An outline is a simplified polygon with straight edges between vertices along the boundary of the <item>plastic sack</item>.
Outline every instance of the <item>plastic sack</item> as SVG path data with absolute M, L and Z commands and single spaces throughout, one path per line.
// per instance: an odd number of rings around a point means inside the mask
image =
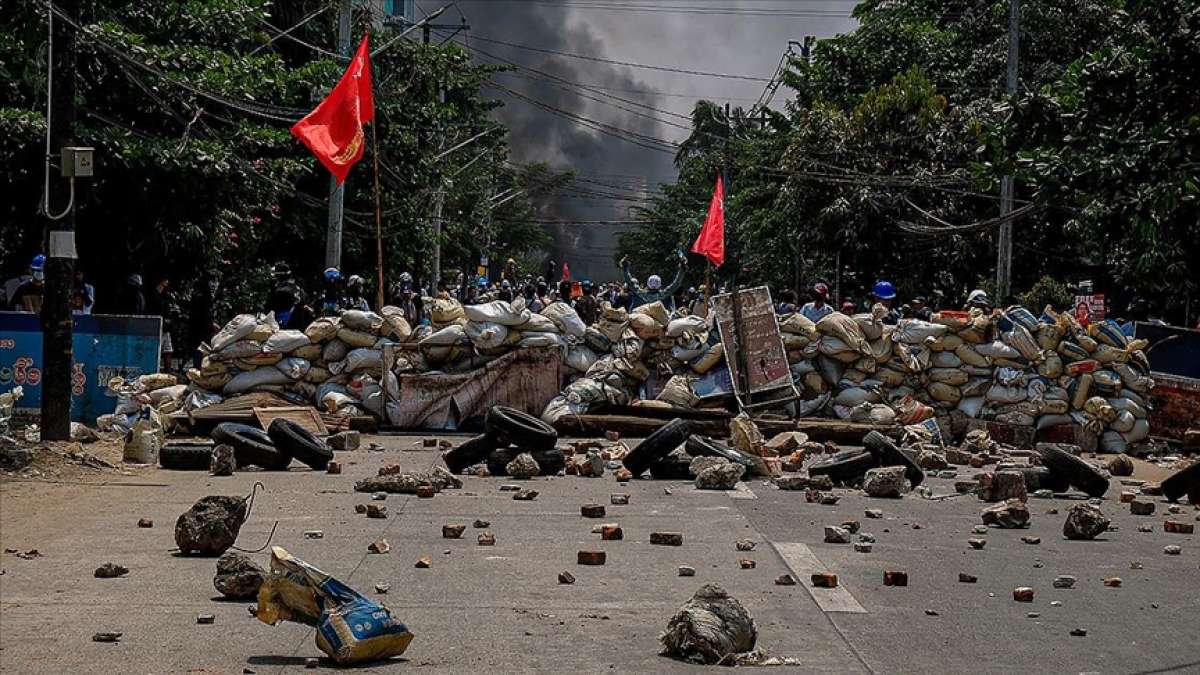
M 551 347 L 561 345 L 560 336 L 556 333 L 522 332 L 522 338 L 517 344 L 518 347 Z
M 928 373 L 931 381 L 946 384 L 953 386 L 961 386 L 967 383 L 969 379 L 967 373 L 955 368 L 933 368 Z
M 380 375 L 382 371 L 382 353 L 378 350 L 367 348 L 361 348 L 350 351 L 346 358 L 345 363 L 344 372 L 351 373 L 366 371 L 376 375 Z
M 824 355 L 820 355 L 815 361 L 815 368 L 821 379 L 830 386 L 834 386 L 840 381 L 845 370 L 845 365 Z
M 860 353 L 848 346 L 845 342 L 838 338 L 833 336 L 824 336 L 818 343 L 819 352 L 827 357 L 837 360 L 843 363 L 851 363 L 859 359 Z
M 1073 410 L 1081 410 L 1088 399 L 1089 399 L 1093 381 L 1093 376 L 1089 373 L 1084 373 L 1071 381 L 1067 388 L 1070 397 L 1069 401 Z
M 509 332 L 508 328 L 504 325 L 487 321 L 479 322 L 472 319 L 462 326 L 463 331 L 471 341 L 479 348 L 486 349 L 498 347 L 505 343 Z
M 1063 365 L 1061 357 L 1057 352 L 1052 351 L 1044 352 L 1044 358 L 1038 365 L 1037 370 L 1039 375 L 1052 379 L 1060 377 L 1063 372 Z
M 379 330 L 383 335 L 393 337 L 401 342 L 405 342 L 409 340 L 413 333 L 412 328 L 405 316 L 404 312 L 401 308 L 393 306 L 383 306 L 380 311 L 386 325 Z
M 375 333 L 352 329 L 347 327 L 343 327 L 338 330 L 337 338 L 350 347 L 358 348 L 373 347 L 379 337 Z
M 858 422 L 869 423 L 879 425 L 891 425 L 895 423 L 896 417 L 896 412 L 889 406 L 882 404 L 863 403 L 852 408 L 849 419 L 854 422 Z
M 310 339 L 304 332 L 297 330 L 281 330 L 270 336 L 265 342 L 263 346 L 263 351 L 267 353 L 276 353 L 285 354 L 291 352 L 296 349 L 310 344 Z
M 985 356 L 977 351 L 974 345 L 964 344 L 957 348 L 954 352 L 964 364 L 979 367 L 987 367 L 991 365 L 990 360 Z
M 414 636 L 386 606 L 365 597 L 319 569 L 293 556 L 283 548 L 275 546 L 271 550 L 270 572 L 260 588 L 255 616 L 264 624 L 275 625 L 282 621 L 292 621 L 316 628 L 316 644 L 319 649 L 340 665 L 345 665 L 385 659 L 403 654 Z
M 1036 332 L 1039 328 L 1040 321 L 1025 307 L 1018 305 L 1014 305 L 1005 310 L 1004 317 L 1014 324 L 1022 327 L 1031 333 Z
M 552 333 L 557 333 L 561 332 L 560 328 L 551 320 L 547 317 L 540 314 L 532 313 L 526 321 L 515 328 L 521 332 Z
M 792 313 L 783 318 L 779 322 L 780 332 L 798 335 L 805 337 L 811 341 L 816 339 L 818 335 L 816 324 L 804 316 L 798 313 Z
M 858 325 L 865 339 L 870 342 L 880 339 L 883 333 L 884 327 L 880 317 L 870 313 L 866 314 L 855 314 L 852 317 Z
M 833 312 L 820 319 L 815 325 L 821 335 L 835 337 L 851 349 L 867 356 L 873 355 L 870 346 L 856 321 L 851 317 L 839 312 Z
M 318 343 L 327 341 L 335 337 L 340 326 L 339 319 L 332 317 L 324 317 L 313 320 L 303 331 L 312 343 Z
M 852 408 L 862 404 L 871 402 L 872 396 L 869 392 L 861 388 L 856 387 L 844 389 L 833 398 L 833 404 Z
M 262 349 L 262 343 L 249 340 L 242 340 L 229 344 L 222 349 L 208 355 L 208 358 L 213 361 L 228 361 L 245 358 L 260 354 Z
M 1113 398 L 1108 401 L 1111 406 L 1119 412 L 1129 412 L 1135 419 L 1143 419 L 1147 417 L 1148 413 L 1144 406 L 1133 400 L 1124 396 Z
M 377 333 L 383 326 L 385 322 L 382 316 L 371 311 L 355 310 L 347 310 L 342 312 L 340 317 L 342 326 L 354 330 L 372 333 Z
M 236 342 L 245 339 L 254 332 L 258 322 L 254 315 L 248 314 L 242 314 L 236 316 L 231 320 L 215 335 L 209 343 L 213 351 L 219 351 Z
M 618 358 L 623 358 L 631 360 L 640 360 L 644 349 L 644 340 L 637 335 L 633 330 L 630 329 L 625 331 L 623 335 L 619 336 L 618 340 L 614 340 L 612 346 L 612 354 Z
M 569 347 L 564 361 L 564 365 L 571 369 L 581 373 L 586 373 L 589 369 L 598 359 L 597 354 L 583 344 L 577 344 Z
M 455 324 L 444 327 L 424 338 L 418 343 L 420 347 L 443 346 L 450 346 L 461 345 L 468 341 L 464 326 Z
M 1115 394 L 1120 388 L 1122 384 L 1122 380 L 1120 376 L 1112 370 L 1098 370 L 1093 373 L 1093 384 L 1096 389 L 1103 393 Z
M 896 342 L 894 345 L 894 353 L 905 371 L 912 373 L 918 373 L 922 372 L 928 368 L 932 352 L 926 347 Z
M 1001 358 L 1011 359 L 1021 357 L 1021 353 L 1016 349 L 1000 341 L 994 341 L 990 343 L 977 345 L 973 348 L 978 354 L 992 359 Z
M 541 314 L 551 320 L 561 333 L 582 339 L 587 327 L 572 307 L 564 302 L 553 302 L 542 310 Z
M 1021 357 L 1034 362 L 1040 359 L 1042 354 L 1042 350 L 1036 341 L 1027 329 L 1020 325 L 1014 325 L 1012 330 L 1003 334 L 1002 338 L 1005 343 L 1018 351 Z
M 275 368 L 261 368 L 254 370 L 240 373 L 232 378 L 229 382 L 225 384 L 222 390 L 223 395 L 228 396 L 243 393 L 259 387 L 271 385 L 281 385 L 290 383 L 292 379 L 285 373 Z
M 893 341 L 916 345 L 924 343 L 927 338 L 938 338 L 949 332 L 946 326 L 916 319 L 901 319 L 892 334 Z
M 634 312 L 629 315 L 629 325 L 631 330 L 639 337 L 645 340 L 656 339 L 663 336 L 665 332 L 664 326 L 651 316 L 644 313 Z
M 656 302 L 644 304 L 633 308 L 629 314 L 639 313 L 647 315 L 654 319 L 665 330 L 670 321 L 670 317 L 661 300 Z
M 1132 428 L 1129 432 L 1122 433 L 1122 438 L 1129 443 L 1136 443 L 1144 441 L 1150 436 L 1150 425 L 1148 420 L 1142 419 L 1137 419 Z
M 687 334 L 694 334 L 703 332 L 707 332 L 708 324 L 705 318 L 694 315 L 689 315 L 677 319 L 671 320 L 667 325 L 666 334 L 668 337 L 677 338 Z
M 299 380 L 305 377 L 309 371 L 311 366 L 310 362 L 304 359 L 296 357 L 286 357 L 274 366 L 292 380 Z
M 495 301 L 487 303 L 465 306 L 464 311 L 468 321 L 479 323 L 487 322 L 509 327 L 520 326 L 528 322 L 532 315 L 527 309 L 515 310 L 509 303 L 502 301 Z
M 1125 349 L 1128 343 L 1128 338 L 1124 334 L 1120 327 L 1115 321 L 1109 320 L 1103 321 L 1091 324 L 1088 328 L 1088 336 L 1100 343 L 1118 349 Z
M 1113 454 L 1122 454 L 1127 452 L 1128 448 L 1128 444 L 1121 434 L 1115 431 L 1106 431 L 1100 436 L 1098 449 L 1102 452 Z
M 425 306 L 429 307 L 431 322 L 437 326 L 442 327 L 456 323 L 464 323 L 466 320 L 466 316 L 463 306 L 456 300 L 450 299 L 439 298 L 435 299 L 428 299 Z
M 988 390 L 985 396 L 988 401 L 995 403 L 1017 403 L 1026 400 L 1028 393 L 1026 386 L 1022 385 L 1005 385 L 997 383 L 992 385 Z

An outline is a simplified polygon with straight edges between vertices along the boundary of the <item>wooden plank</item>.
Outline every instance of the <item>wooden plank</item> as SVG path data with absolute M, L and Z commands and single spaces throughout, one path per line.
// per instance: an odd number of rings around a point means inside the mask
M 841 578 L 836 588 L 822 588 L 812 587 L 811 574 L 831 571 L 819 560 L 807 545 L 800 543 L 770 542 L 800 585 L 805 588 L 824 612 L 855 613 L 867 613 L 867 611 L 841 583 Z
M 282 418 L 294 422 L 314 435 L 325 436 L 329 433 L 323 421 L 315 408 L 308 406 L 284 406 L 280 407 L 253 407 L 253 414 L 263 429 L 267 429 L 273 420 Z
M 818 442 L 833 441 L 848 445 L 860 445 L 863 437 L 872 431 L 877 431 L 893 437 L 898 433 L 898 427 L 821 419 L 782 420 L 762 419 L 755 422 L 766 437 L 770 437 L 786 431 L 801 431 L 809 435 L 810 439 Z M 627 415 L 585 415 L 566 415 L 555 422 L 554 427 L 563 435 L 582 437 L 593 437 L 602 436 L 609 430 L 616 431 L 625 437 L 644 438 L 664 424 L 667 420 L 650 417 Z M 691 432 L 718 438 L 729 437 L 728 420 L 721 419 L 690 420 Z

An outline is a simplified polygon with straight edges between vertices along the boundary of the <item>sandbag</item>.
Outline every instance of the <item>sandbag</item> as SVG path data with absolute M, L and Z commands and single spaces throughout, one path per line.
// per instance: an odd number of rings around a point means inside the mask
M 927 371 L 931 381 L 946 384 L 957 387 L 965 384 L 969 381 L 969 376 L 961 370 L 953 368 L 934 368 Z
M 1043 360 L 1038 364 L 1037 369 L 1039 375 L 1052 379 L 1060 377 L 1063 372 L 1063 365 L 1061 357 L 1057 352 L 1051 351 L 1045 351 Z
M 425 306 L 429 308 L 431 322 L 439 327 L 443 327 L 453 324 L 465 323 L 467 318 L 463 307 L 457 300 L 444 298 L 426 299 Z
M 815 323 L 797 312 L 787 315 L 779 320 L 780 332 L 802 336 L 811 341 L 816 340 L 818 336 L 818 332 Z
M 914 345 L 921 344 L 929 337 L 939 338 L 949 332 L 947 326 L 915 319 L 900 319 L 892 335 L 893 341 Z
M 549 347 L 560 346 L 560 336 L 556 333 L 522 332 L 522 339 L 517 344 L 518 347 L 526 348 L 531 347 Z
M 486 321 L 481 322 L 471 319 L 462 327 L 465 334 L 477 348 L 488 349 L 498 347 L 504 344 L 508 336 L 509 330 L 505 325 Z
M 222 389 L 222 395 L 227 396 L 244 393 L 263 386 L 272 385 L 281 385 L 290 383 L 292 379 L 285 373 L 275 368 L 260 368 L 255 370 L 240 373 L 227 382 Z
M 878 368 L 874 374 L 875 378 L 882 382 L 885 387 L 892 388 L 900 386 L 906 377 L 905 373 L 889 368 Z
M 965 385 L 961 385 L 960 388 L 964 397 L 984 397 L 988 389 L 991 385 L 991 380 L 983 377 L 971 377 Z
M 305 359 L 296 357 L 288 357 L 282 359 L 274 366 L 292 380 L 299 380 L 305 377 L 311 366 L 310 362 Z
M 1044 399 L 1042 403 L 1042 413 L 1049 415 L 1064 415 L 1068 413 L 1070 409 L 1068 401 L 1055 399 Z
M 345 362 L 344 372 L 351 373 L 356 373 L 366 371 L 378 376 L 382 373 L 382 355 L 380 351 L 370 348 L 358 348 L 348 352 Z
M 1086 402 L 1090 397 L 1090 393 L 1092 388 L 1093 378 L 1090 373 L 1085 373 L 1073 379 L 1067 388 L 1070 398 L 1071 408 L 1074 410 L 1081 410 Z
M 261 354 L 262 347 L 261 343 L 249 340 L 241 340 L 236 342 L 229 344 L 219 351 L 214 352 L 208 355 L 208 358 L 213 361 L 231 361 L 237 359 L 243 359 Z
M 932 367 L 937 368 L 959 368 L 962 364 L 962 360 L 953 351 L 942 351 L 932 353 L 930 362 Z
M 254 332 L 258 322 L 253 314 L 242 314 L 236 316 L 225 325 L 208 343 L 214 352 L 218 352 L 238 341 L 245 339 Z
M 677 338 L 687 334 L 696 334 L 708 331 L 708 323 L 705 318 L 694 315 L 689 315 L 672 320 L 667 324 L 666 333 L 667 337 Z
M 267 353 L 278 353 L 285 354 L 299 348 L 310 344 L 310 340 L 304 332 L 297 330 L 280 330 L 268 338 L 263 345 L 263 351 Z
M 1088 328 L 1088 336 L 1100 343 L 1121 350 L 1125 349 L 1128 343 L 1128 338 L 1124 334 L 1119 325 L 1114 321 L 1110 320 L 1107 320 L 1091 324 Z
M 1137 419 L 1130 411 L 1118 411 L 1114 419 L 1109 424 L 1110 428 L 1115 431 L 1122 433 L 1127 433 L 1132 430 Z
M 1122 387 L 1122 379 L 1114 370 L 1103 369 L 1093 372 L 1093 385 L 1099 393 L 1114 394 Z
M 479 323 L 491 323 L 509 327 L 521 326 L 529 321 L 532 313 L 525 309 L 516 312 L 509 303 L 502 301 L 495 301 L 487 303 L 467 306 L 463 310 L 469 321 Z
M 956 409 L 964 414 L 968 417 L 974 419 L 978 418 L 981 411 L 986 403 L 986 399 L 981 396 L 975 396 L 971 397 L 963 397 L 957 404 Z
M 561 332 L 558 326 L 549 318 L 540 314 L 534 313 L 530 313 L 528 319 L 515 328 L 521 332 L 548 333 L 556 333 Z
M 336 338 L 326 343 L 322 355 L 322 360 L 329 364 L 344 359 L 349 350 L 348 344 Z
M 1036 341 L 1026 328 L 1020 325 L 1014 325 L 1012 330 L 1007 332 L 1002 335 L 1003 342 L 1017 351 L 1021 357 L 1033 362 L 1038 361 L 1041 357 L 1042 350 Z
M 911 345 L 901 342 L 894 342 L 894 354 L 904 369 L 908 372 L 913 374 L 924 372 L 929 366 L 932 353 L 929 349 L 923 346 Z
M 600 353 L 608 353 L 611 349 L 611 340 L 603 333 L 594 327 L 590 326 L 586 329 L 583 340 L 586 345 L 595 352 Z
M 587 327 L 572 307 L 564 302 L 558 301 L 550 304 L 541 311 L 542 315 L 550 319 L 563 334 L 582 339 Z
M 302 358 L 309 361 L 316 361 L 322 359 L 323 349 L 323 345 L 319 344 L 307 344 L 296 349 L 291 352 L 291 356 Z
M 929 395 L 936 401 L 952 406 L 957 405 L 961 399 L 961 392 L 957 387 L 947 384 L 939 382 L 932 382 L 927 388 Z
M 1022 306 L 1018 305 L 1013 305 L 1004 311 L 1004 316 L 1015 325 L 1021 326 L 1028 332 L 1032 334 L 1038 332 L 1040 321 L 1029 310 Z
M 857 323 L 853 318 L 839 312 L 833 312 L 820 319 L 816 324 L 816 328 L 821 335 L 837 338 L 851 349 L 867 356 L 873 355 L 870 346 Z
M 669 379 L 656 399 L 681 407 L 694 407 L 699 403 L 700 399 L 693 391 L 690 378 L 678 374 Z
M 955 351 L 964 344 L 963 340 L 957 335 L 952 333 L 948 333 L 938 339 L 939 349 L 942 351 L 947 351 L 951 352 Z
M 819 355 L 815 361 L 815 365 L 816 371 L 825 382 L 830 386 L 834 386 L 842 379 L 842 375 L 845 370 L 845 365 L 824 355 Z
M 828 391 L 830 386 L 818 372 L 814 371 L 804 375 L 803 379 L 803 383 L 805 390 L 819 395 Z
M 453 324 L 435 332 L 424 338 L 417 345 L 424 347 L 465 345 L 469 340 L 463 325 Z
M 342 326 L 354 330 L 371 333 L 376 333 L 383 327 L 384 323 L 383 317 L 371 311 L 354 310 L 347 310 L 342 312 L 340 317 Z
M 338 339 L 345 343 L 350 347 L 355 348 L 360 348 L 373 347 L 379 337 L 372 332 L 367 332 L 343 327 L 337 333 Z
M 632 329 L 627 329 L 612 345 L 612 353 L 615 357 L 636 361 L 641 359 L 645 344 L 644 340 L 637 335 Z
M 644 304 L 631 309 L 630 314 L 637 313 L 641 313 L 650 316 L 664 328 L 664 331 L 670 322 L 670 317 L 665 307 L 661 301 Z
M 383 317 L 385 324 L 380 330 L 380 333 L 386 336 L 390 336 L 402 342 L 408 341 L 412 336 L 413 330 L 406 318 L 404 312 L 401 308 L 393 306 L 385 306 L 381 308 L 380 312 Z
M 1028 394 L 1026 386 L 1020 385 L 1005 385 L 996 383 L 989 388 L 985 396 L 988 401 L 995 403 L 1016 403 L 1026 400 Z
M 585 345 L 581 344 L 576 344 L 569 347 L 564 361 L 564 365 L 571 369 L 581 373 L 586 373 L 590 368 L 598 359 L 597 354 Z
M 1124 396 L 1113 398 L 1108 400 L 1110 406 L 1120 412 L 1128 412 L 1136 419 L 1143 419 L 1147 417 L 1148 413 L 1144 406 L 1133 400 Z M 1125 392 L 1126 396 L 1129 393 Z
M 665 332 L 664 326 L 654 318 L 646 314 L 634 312 L 629 314 L 629 323 L 630 327 L 641 339 L 645 340 L 656 339 L 663 336 Z
M 724 359 L 724 347 L 723 343 L 717 343 L 708 348 L 708 350 L 691 365 L 692 370 L 698 374 L 704 374 L 708 372 Z
M 964 344 L 956 348 L 954 352 L 964 364 L 977 367 L 987 367 L 991 365 L 990 359 L 975 350 L 975 345 L 968 344 Z
M 834 404 L 852 408 L 853 407 L 865 403 L 869 403 L 872 398 L 871 394 L 864 389 L 856 387 L 844 389 L 837 394 L 833 400 Z
M 974 350 L 981 355 L 993 359 L 1001 358 L 1008 359 L 1021 358 L 1021 352 L 999 340 L 990 343 L 975 345 Z
M 864 337 L 868 342 L 880 339 L 883 333 L 884 325 L 880 319 L 873 314 L 856 314 L 852 316 L 857 324 Z
M 1121 434 L 1115 431 L 1106 431 L 1100 436 L 1098 448 L 1101 452 L 1111 454 L 1125 454 L 1128 449 L 1128 444 Z
M 1043 323 L 1038 326 L 1037 330 L 1034 334 L 1040 348 L 1048 351 L 1057 349 L 1064 333 L 1061 324 L 1051 324 Z
M 1121 433 L 1123 439 L 1129 443 L 1138 443 L 1144 441 L 1150 437 L 1150 424 L 1148 420 L 1144 419 L 1139 419 L 1134 422 L 1133 428 L 1128 432 Z
M 256 317 L 256 322 L 253 330 L 244 338 L 258 342 L 263 342 L 280 329 L 273 312 L 270 312 L 265 315 Z
M 310 366 L 303 378 L 305 382 L 316 384 L 321 384 L 329 380 L 332 376 L 328 369 L 322 367 L 309 365 Z
M 336 335 L 340 325 L 339 319 L 331 317 L 323 317 L 315 320 L 306 327 L 304 331 L 306 335 L 312 343 L 320 343 L 333 339 Z

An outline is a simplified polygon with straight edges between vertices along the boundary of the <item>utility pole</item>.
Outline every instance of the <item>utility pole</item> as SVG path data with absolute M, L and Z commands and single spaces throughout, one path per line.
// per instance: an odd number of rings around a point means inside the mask
M 327 267 L 341 268 L 343 224 L 344 184 L 339 185 L 332 175 L 329 182 L 331 191 L 328 218 L 325 263 Z M 340 0 L 338 20 L 338 54 L 348 61 L 351 53 L 351 36 L 352 14 L 351 0 Z
M 996 302 L 1004 304 L 1011 291 L 1012 233 L 1012 221 L 1005 221 L 1000 226 L 998 237 L 998 248 Z M 1011 95 L 1017 93 L 1019 52 L 1019 0 L 1010 0 L 1009 33 L 1009 42 L 1007 68 L 1007 92 Z M 1013 176 L 1007 175 L 1002 178 L 1001 187 L 1001 217 L 1013 212 L 1015 186 Z
M 61 217 L 54 217 L 49 194 L 49 165 L 55 152 L 74 144 L 76 81 L 76 32 L 74 27 L 79 21 L 80 0 L 58 0 L 57 5 L 68 19 L 55 19 L 53 10 L 47 1 L 51 53 L 48 65 L 48 112 L 47 174 L 43 207 L 49 220 L 49 242 L 41 320 L 43 335 L 43 379 L 41 413 L 42 439 L 47 440 L 70 440 L 70 431 L 73 354 L 73 329 L 70 302 L 76 256 L 74 241 L 75 219 L 73 178 L 71 201 Z

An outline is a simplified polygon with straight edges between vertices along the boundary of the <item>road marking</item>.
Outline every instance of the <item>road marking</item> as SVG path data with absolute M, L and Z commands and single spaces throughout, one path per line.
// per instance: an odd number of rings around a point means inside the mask
M 728 492 L 731 499 L 754 500 L 758 498 L 756 494 L 748 487 L 746 483 L 738 481 L 733 490 Z
M 813 587 L 811 583 L 811 574 L 828 571 L 828 567 L 819 560 L 806 544 L 801 543 L 781 542 L 770 542 L 800 584 L 805 588 L 824 612 L 857 613 L 867 613 L 864 607 L 844 587 L 840 586 L 830 589 Z

